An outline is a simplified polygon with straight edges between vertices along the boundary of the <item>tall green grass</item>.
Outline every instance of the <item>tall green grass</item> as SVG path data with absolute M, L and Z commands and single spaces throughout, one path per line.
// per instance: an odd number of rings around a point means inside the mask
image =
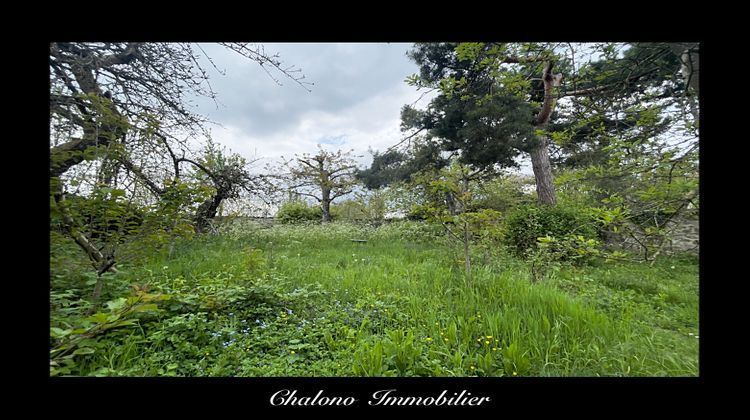
M 425 224 L 407 222 L 374 228 L 342 224 L 264 227 L 252 224 L 235 224 L 220 235 L 178 243 L 171 259 L 164 253 L 147 256 L 119 278 L 120 283 L 148 282 L 161 290 L 197 293 L 205 300 L 236 284 L 272 289 L 278 301 L 269 298 L 264 310 L 235 304 L 207 308 L 196 303 L 195 313 L 203 313 L 207 345 L 191 338 L 188 331 L 166 325 L 188 323 L 184 314 L 165 313 L 162 319 L 150 321 L 138 344 L 134 338 L 114 357 L 114 347 L 91 359 L 82 373 L 129 374 L 332 376 L 341 375 L 512 376 L 693 376 L 698 374 L 698 280 L 696 259 L 666 258 L 654 267 L 633 263 L 609 263 L 594 267 L 565 269 L 538 283 L 531 283 L 525 262 L 500 251 L 476 249 L 475 253 L 489 252 L 475 269 L 471 288 L 465 284 L 461 256 L 440 230 Z M 225 348 L 211 341 L 209 329 L 232 335 L 232 331 L 242 331 L 242 337 Z M 156 333 L 162 328 L 178 337 L 170 341 Z M 247 327 L 231 326 L 230 320 L 243 318 Z M 134 345 L 144 357 L 133 360 Z M 108 370 L 100 370 L 106 359 Z

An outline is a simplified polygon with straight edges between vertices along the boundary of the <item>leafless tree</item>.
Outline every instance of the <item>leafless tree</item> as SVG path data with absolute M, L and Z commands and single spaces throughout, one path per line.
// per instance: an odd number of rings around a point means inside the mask
M 216 99 L 216 94 L 210 84 L 204 57 L 218 71 L 212 60 L 199 45 L 185 43 L 89 42 L 53 42 L 49 46 L 50 93 L 50 175 L 55 203 L 61 213 L 64 227 L 101 269 L 112 269 L 112 258 L 103 255 L 75 225 L 75 221 L 64 202 L 65 178 L 76 172 L 88 181 L 91 186 L 110 185 L 121 180 L 130 187 L 128 194 L 144 199 L 158 200 L 167 189 L 168 180 L 180 177 L 180 162 L 191 162 L 193 171 L 205 173 L 216 192 L 209 202 L 203 203 L 196 212 L 196 226 L 198 230 L 205 228 L 207 219 L 213 217 L 221 200 L 235 196 L 238 189 L 248 186 L 248 176 L 244 167 L 237 162 L 219 167 L 210 167 L 199 162 L 199 158 L 190 150 L 189 139 L 199 137 L 208 138 L 206 118 L 191 109 L 187 98 L 195 95 Z M 309 85 L 299 70 L 282 64 L 278 56 L 266 53 L 262 46 L 244 43 L 221 43 L 224 47 L 262 66 L 275 82 L 280 84 L 279 78 L 287 78 L 307 89 Z M 93 165 L 80 165 L 84 160 Z
M 296 155 L 293 159 L 283 162 L 287 172 L 280 176 L 288 181 L 287 187 L 301 195 L 311 197 L 319 202 L 322 210 L 322 222 L 331 222 L 330 205 L 335 199 L 351 193 L 356 183 L 355 174 L 356 166 L 351 151 L 346 152 L 339 150 L 335 152 L 327 151 L 319 147 L 319 151 L 314 155 L 307 153 Z

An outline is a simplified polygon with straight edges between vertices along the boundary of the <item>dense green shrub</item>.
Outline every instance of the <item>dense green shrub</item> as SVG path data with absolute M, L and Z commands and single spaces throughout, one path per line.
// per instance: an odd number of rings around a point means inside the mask
M 322 220 L 322 211 L 320 207 L 314 206 L 310 206 L 306 203 L 299 201 L 291 201 L 283 204 L 276 215 L 276 220 L 281 223 L 284 224 L 300 223 L 308 221 L 318 221 Z
M 538 238 L 543 237 L 563 238 L 572 235 L 581 236 L 586 239 L 597 238 L 598 233 L 594 222 L 587 213 L 579 210 L 557 206 L 548 206 L 526 205 L 518 207 L 509 213 L 506 222 L 506 239 L 511 248 L 519 255 L 523 255 L 527 250 L 535 249 L 538 243 Z

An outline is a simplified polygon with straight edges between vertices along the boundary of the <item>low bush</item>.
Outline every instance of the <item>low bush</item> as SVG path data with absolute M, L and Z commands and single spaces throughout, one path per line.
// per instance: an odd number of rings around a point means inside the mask
M 570 235 L 581 236 L 585 240 L 598 238 L 598 233 L 595 223 L 588 213 L 576 209 L 553 206 L 524 205 L 520 206 L 509 213 L 506 222 L 505 236 L 510 248 L 514 250 L 517 255 L 523 255 L 529 250 L 537 249 L 538 238 L 543 237 L 564 238 Z
M 322 208 L 315 206 L 310 206 L 306 203 L 299 201 L 292 201 L 283 204 L 275 216 L 277 221 L 283 224 L 291 224 L 322 220 Z

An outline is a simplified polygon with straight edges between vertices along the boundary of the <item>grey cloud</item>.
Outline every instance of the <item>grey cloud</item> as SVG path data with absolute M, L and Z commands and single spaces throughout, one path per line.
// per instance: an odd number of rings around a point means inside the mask
M 267 53 L 278 52 L 283 63 L 302 70 L 306 81 L 314 83 L 309 93 L 287 78 L 278 77 L 283 86 L 278 86 L 258 65 L 216 45 L 203 45 L 204 50 L 212 57 L 219 68 L 226 69 L 226 77 L 214 73 L 211 78 L 211 85 L 218 94 L 218 100 L 224 105 L 217 110 L 213 102 L 204 98 L 196 101 L 199 105 L 198 112 L 206 114 L 215 121 L 238 127 L 251 136 L 268 136 L 298 124 L 305 114 L 312 110 L 328 113 L 340 113 L 400 84 L 407 76 L 416 72 L 416 65 L 408 60 L 405 55 L 411 44 L 308 44 L 264 44 Z M 365 122 L 371 124 L 378 124 L 374 120 Z

